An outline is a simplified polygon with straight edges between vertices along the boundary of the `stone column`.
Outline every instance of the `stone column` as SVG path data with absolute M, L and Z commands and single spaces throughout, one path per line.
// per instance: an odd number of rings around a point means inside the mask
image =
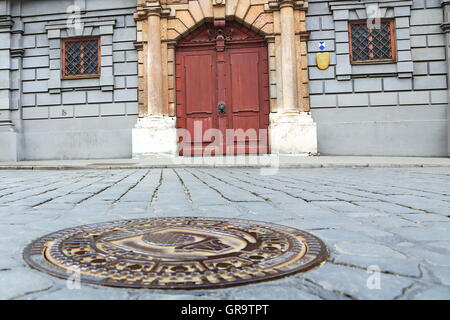
M 295 36 L 294 19 L 294 3 L 291 1 L 283 1 L 280 5 L 280 19 L 281 39 L 282 79 L 282 84 L 283 100 L 284 104 L 283 108 L 283 112 L 298 112 L 297 106 L 298 102 L 297 85 L 297 69 Z
M 147 154 L 156 153 L 176 154 L 177 150 L 177 141 L 176 122 L 175 118 L 163 113 L 163 109 L 168 109 L 168 107 L 164 108 L 163 104 L 166 99 L 163 98 L 163 82 L 168 80 L 163 78 L 162 69 L 163 64 L 168 62 L 162 60 L 162 53 L 161 20 L 163 16 L 167 16 L 170 11 L 163 8 L 158 0 L 146 1 L 144 5 L 139 7 L 135 15 L 136 20 L 146 20 L 147 26 L 146 39 L 142 40 L 148 44 L 143 47 L 147 49 L 146 73 L 145 75 L 147 86 L 146 90 L 147 94 L 147 110 L 143 111 L 144 116 L 139 118 L 137 123 L 133 131 L 133 157 L 144 156 Z
M 302 10 L 302 8 L 296 8 L 296 2 L 291 0 L 280 0 L 277 5 L 280 12 L 281 54 L 281 71 L 281 87 L 282 98 L 277 100 L 282 101 L 282 105 L 278 107 L 278 112 L 271 113 L 269 131 L 271 149 L 273 154 L 302 154 L 307 155 L 317 153 L 317 128 L 309 112 L 302 112 L 298 92 L 298 82 L 297 71 L 300 66 L 297 56 L 301 56 L 296 52 L 300 46 L 295 45 L 298 40 L 298 35 L 303 30 L 296 30 L 295 15 L 295 10 Z
M 449 93 L 448 98 L 447 126 L 448 128 L 448 138 L 447 153 L 450 158 L 450 0 L 442 0 L 442 5 L 444 13 L 444 20 L 442 26 L 443 31 L 444 29 L 446 41 L 447 58 L 448 92 Z
M 148 115 L 162 115 L 163 94 L 162 89 L 162 69 L 161 65 L 162 61 L 161 54 L 161 43 L 160 20 L 160 6 L 148 11 L 147 28 L 148 28 L 147 35 L 147 46 L 148 50 L 147 59 L 147 69 L 148 107 Z

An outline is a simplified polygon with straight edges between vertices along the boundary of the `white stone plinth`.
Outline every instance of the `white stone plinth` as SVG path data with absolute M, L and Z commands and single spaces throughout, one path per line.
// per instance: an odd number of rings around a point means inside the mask
M 18 141 L 19 137 L 17 132 L 14 131 L 12 127 L 11 128 L 7 128 L 0 126 L 0 161 L 16 161 L 20 160 L 19 157 L 19 145 Z
M 270 126 L 269 131 L 271 150 L 272 154 L 317 154 L 317 126 L 309 113 L 303 112 L 301 113 L 272 113 L 270 116 Z
M 176 119 L 173 117 L 154 115 L 143 118 L 139 118 L 137 123 L 132 132 L 132 139 L 133 157 L 148 154 L 166 154 L 177 155 L 177 140 Z

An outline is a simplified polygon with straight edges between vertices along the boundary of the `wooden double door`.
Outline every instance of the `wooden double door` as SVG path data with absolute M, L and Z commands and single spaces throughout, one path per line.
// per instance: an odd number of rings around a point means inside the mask
M 194 33 L 179 42 L 176 52 L 176 111 L 179 136 L 180 155 L 187 155 L 263 154 L 269 152 L 268 134 L 269 116 L 269 88 L 267 43 L 263 37 L 239 24 L 227 22 L 226 26 L 218 28 L 211 24 L 206 24 Z

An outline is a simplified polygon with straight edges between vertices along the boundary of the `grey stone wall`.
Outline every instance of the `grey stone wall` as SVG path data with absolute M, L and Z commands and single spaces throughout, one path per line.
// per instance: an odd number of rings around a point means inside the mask
M 136 39 L 136 27 L 132 15 L 135 10 L 136 0 L 0 0 L 0 160 L 94 158 L 131 157 L 131 134 L 138 112 L 138 100 L 137 54 L 133 44 Z M 332 155 L 445 156 L 449 154 L 449 59 L 450 51 L 449 0 L 336 1 L 310 0 L 306 23 L 311 34 L 308 46 L 308 57 L 312 114 L 318 125 L 319 153 Z M 398 61 L 393 64 L 371 65 L 353 65 L 349 62 L 348 21 L 366 18 L 365 4 L 380 3 L 382 17 L 395 18 Z M 76 36 L 97 35 L 101 37 L 101 78 L 95 79 L 61 80 L 61 39 Z M 326 70 L 318 70 L 315 59 L 319 41 L 324 41 L 331 56 L 331 66 Z M 80 8 L 81 32 L 68 28 L 66 22 L 74 14 L 66 11 L 73 4 Z M 446 34 L 440 25 L 447 24 Z
M 443 9 L 439 0 L 389 1 L 335 1 L 309 0 L 309 9 L 307 17 L 307 25 L 311 34 L 308 49 L 312 114 L 318 124 L 319 150 L 320 154 L 341 155 L 384 155 L 407 156 L 448 156 L 448 139 L 447 122 L 448 96 L 447 67 L 444 31 L 440 28 L 443 21 Z M 366 4 L 379 3 L 381 18 L 395 18 L 397 53 L 397 63 L 391 64 L 351 65 L 349 56 L 348 21 L 367 19 Z M 318 41 L 324 41 L 331 56 L 331 66 L 326 70 L 319 70 L 316 66 L 316 54 L 318 50 Z
M 21 93 L 20 97 L 22 137 L 21 141 L 22 159 L 57 159 L 131 157 L 131 134 L 138 112 L 138 101 L 137 52 L 134 47 L 137 32 L 133 14 L 136 4 L 136 0 L 36 0 L 12 1 L 12 16 L 22 23 L 21 46 L 23 53 L 21 68 Z M 61 80 L 61 43 L 63 39 L 78 36 L 99 36 L 101 43 L 101 78 Z M 71 28 L 67 21 L 79 14 L 80 28 Z M 78 5 L 79 12 L 67 9 L 74 5 Z

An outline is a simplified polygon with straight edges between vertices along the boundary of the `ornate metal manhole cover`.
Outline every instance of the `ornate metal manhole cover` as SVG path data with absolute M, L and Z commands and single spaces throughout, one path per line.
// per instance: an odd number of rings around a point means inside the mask
M 181 217 L 179 218 L 151 218 L 117 221 L 71 228 L 47 235 L 31 243 L 24 251 L 24 258 L 28 264 L 37 269 L 67 280 L 76 272 L 84 282 L 117 287 L 173 289 L 190 289 L 223 287 L 279 278 L 315 267 L 327 258 L 327 249 L 321 240 L 306 232 L 284 226 L 246 220 Z

